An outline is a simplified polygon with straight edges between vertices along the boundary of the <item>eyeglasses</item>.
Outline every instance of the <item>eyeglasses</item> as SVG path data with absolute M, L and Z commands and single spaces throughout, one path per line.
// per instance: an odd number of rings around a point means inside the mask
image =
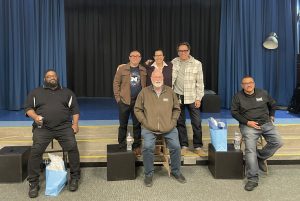
M 138 58 L 142 56 L 139 55 L 131 55 L 128 57 Z
M 154 57 L 163 57 L 163 55 L 154 55 Z
M 249 82 L 245 83 L 242 83 L 242 85 L 251 85 L 255 83 L 253 82 Z
M 186 53 L 190 50 L 178 50 L 179 53 Z

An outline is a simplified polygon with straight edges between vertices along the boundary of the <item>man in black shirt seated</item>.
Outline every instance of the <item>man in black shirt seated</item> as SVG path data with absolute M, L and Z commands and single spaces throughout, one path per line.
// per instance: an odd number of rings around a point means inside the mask
M 63 150 L 68 152 L 69 163 L 70 167 L 70 172 L 69 191 L 76 191 L 78 188 L 78 181 L 80 178 L 80 164 L 79 153 L 76 140 L 75 135 L 79 130 L 78 124 L 79 116 L 79 109 L 76 97 L 72 91 L 66 88 L 62 88 L 59 84 L 57 73 L 53 70 L 48 70 L 45 74 L 43 87 L 36 88 L 28 95 L 25 107 L 26 116 L 28 116 L 34 120 L 33 125 L 33 143 L 30 156 L 28 163 L 28 171 L 29 191 L 28 195 L 31 198 L 37 197 L 39 189 L 39 181 L 40 165 L 42 161 L 42 156 L 49 143 L 55 138 L 63 148 Z
M 249 76 L 245 76 L 242 80 L 241 86 L 243 90 L 237 93 L 233 98 L 231 108 L 232 117 L 239 121 L 239 126 L 243 137 L 245 141 L 245 155 L 247 175 L 248 181 L 245 186 L 245 190 L 251 191 L 258 186 L 258 175 L 259 169 L 265 172 L 267 171 L 266 160 L 274 154 L 283 144 L 280 136 L 273 123 L 274 121 L 275 109 L 276 105 L 274 99 L 272 99 L 265 90 L 255 88 L 255 83 L 253 78 Z M 268 143 L 260 150 L 257 150 L 257 140 L 262 135 Z

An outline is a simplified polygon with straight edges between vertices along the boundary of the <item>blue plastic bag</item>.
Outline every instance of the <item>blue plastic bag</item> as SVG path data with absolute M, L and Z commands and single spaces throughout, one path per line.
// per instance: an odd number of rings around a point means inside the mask
M 212 145 L 213 145 L 216 151 L 227 151 L 227 129 L 210 129 L 210 133 Z
M 57 196 L 63 188 L 65 185 L 67 181 L 67 173 L 65 169 L 64 163 L 61 157 L 49 153 L 48 155 L 51 161 L 49 165 L 47 165 L 46 170 L 46 184 L 45 195 L 53 196 Z
M 64 170 L 52 170 L 48 168 L 48 165 L 46 168 L 46 184 L 45 195 L 52 196 L 57 196 L 64 187 L 67 181 L 67 172 Z

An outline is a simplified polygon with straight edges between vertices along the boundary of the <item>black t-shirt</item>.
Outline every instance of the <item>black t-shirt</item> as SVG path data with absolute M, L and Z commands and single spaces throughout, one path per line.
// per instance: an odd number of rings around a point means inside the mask
M 24 107 L 25 109 L 25 114 L 28 110 L 33 109 L 36 113 L 36 114 L 40 115 L 44 117 L 43 122 L 43 127 L 54 130 L 58 130 L 66 128 L 72 126 L 72 116 L 79 113 L 79 108 L 76 97 L 72 91 L 66 88 L 57 88 L 56 90 L 52 90 L 48 88 L 39 87 L 33 90 L 28 96 Z M 33 127 L 36 127 L 38 125 L 33 121 Z
M 141 83 L 141 79 L 139 69 L 139 67 L 130 67 L 130 75 L 131 73 L 130 82 L 131 98 L 134 99 L 135 99 L 141 90 L 142 88 Z

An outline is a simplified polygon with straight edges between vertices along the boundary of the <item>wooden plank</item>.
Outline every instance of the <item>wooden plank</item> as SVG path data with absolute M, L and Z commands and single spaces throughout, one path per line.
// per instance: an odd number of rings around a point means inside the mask
M 84 126 L 80 127 L 80 132 L 76 136 L 81 157 L 81 162 L 106 162 L 106 148 L 107 144 L 117 144 L 118 125 L 108 125 L 106 126 Z M 300 156 L 300 125 L 278 125 L 277 128 L 281 134 L 283 139 L 284 145 L 270 160 L 299 160 Z M 30 146 L 32 143 L 32 132 L 31 127 L 0 127 L 0 148 L 7 146 Z M 209 130 L 207 125 L 203 125 L 203 135 L 204 149 L 207 150 L 207 146 L 210 141 L 210 137 Z M 233 140 L 233 135 L 234 131 L 239 131 L 238 125 L 228 125 L 228 141 L 230 144 Z M 194 154 L 191 149 L 185 157 L 196 157 L 197 160 L 206 160 L 207 158 L 200 157 Z M 190 140 L 190 144 L 192 144 L 192 130 L 191 125 L 187 125 L 188 132 L 188 136 Z M 59 144 L 54 140 L 54 149 L 60 149 Z M 133 128 L 129 127 L 129 131 Z

